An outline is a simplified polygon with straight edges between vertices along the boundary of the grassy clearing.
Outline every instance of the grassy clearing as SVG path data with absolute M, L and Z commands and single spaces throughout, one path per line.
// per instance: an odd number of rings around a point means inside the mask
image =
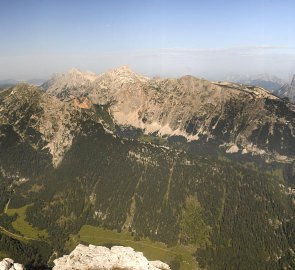
M 279 183 L 285 184 L 284 174 L 283 169 L 275 169 L 270 172 L 269 173 L 273 176 L 277 178 Z
M 194 251 L 188 249 L 190 248 L 179 245 L 172 247 L 168 248 L 165 244 L 158 242 L 154 242 L 148 239 L 144 239 L 139 241 L 134 240 L 130 233 L 124 232 L 118 233 L 118 232 L 88 225 L 84 225 L 76 236 L 72 236 L 68 243 L 69 247 L 74 247 L 77 243 L 81 242 L 85 242 L 90 244 L 99 245 L 118 245 L 129 246 L 133 248 L 137 251 L 141 251 L 149 260 L 161 260 L 168 263 L 174 262 L 178 262 L 181 270 L 190 270 L 197 269 L 196 263 L 191 253 Z
M 28 238 L 21 235 L 16 234 L 11 232 L 0 226 L 0 232 L 12 238 L 23 242 L 27 242 L 31 240 L 35 240 L 34 239 Z
M 12 216 L 17 213 L 17 219 L 11 223 L 14 229 L 22 234 L 25 238 L 33 240 L 39 240 L 43 238 L 47 238 L 48 234 L 46 230 L 39 230 L 38 228 L 34 227 L 25 220 L 26 216 L 26 209 L 32 205 L 26 205 L 26 206 L 16 209 L 7 209 L 6 215 Z

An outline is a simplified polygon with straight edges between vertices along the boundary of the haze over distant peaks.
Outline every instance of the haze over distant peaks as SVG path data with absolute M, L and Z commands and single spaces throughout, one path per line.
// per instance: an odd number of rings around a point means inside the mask
M 282 87 L 287 82 L 282 79 L 276 76 L 265 73 L 261 74 L 255 75 L 232 75 L 227 77 L 226 80 L 229 81 L 245 84 L 250 85 L 259 86 L 271 91 L 275 91 Z
M 285 84 L 280 88 L 274 92 L 274 93 L 278 95 L 278 96 L 290 98 L 289 99 L 294 102 L 295 100 L 295 75 L 294 75 L 290 84 L 287 83 Z

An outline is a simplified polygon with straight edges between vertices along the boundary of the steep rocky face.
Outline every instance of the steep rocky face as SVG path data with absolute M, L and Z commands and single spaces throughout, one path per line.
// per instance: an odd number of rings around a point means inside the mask
M 106 105 L 116 124 L 120 126 L 129 126 L 140 129 L 147 134 L 157 134 L 163 136 L 183 136 L 189 140 L 201 140 L 207 142 L 211 141 L 222 147 L 228 152 L 253 153 L 266 156 L 270 159 L 283 160 L 293 159 L 295 154 L 294 127 L 295 106 L 273 95 L 262 88 L 231 83 L 222 82 L 216 83 L 188 76 L 177 79 L 149 79 L 136 74 L 127 67 L 123 67 L 98 76 L 87 88 L 81 88 L 78 95 L 86 95 L 95 104 Z M 57 80 L 53 79 L 49 88 L 44 86 L 48 93 L 64 97 L 77 94 L 75 87 L 66 87 Z
M 111 270 L 115 269 L 136 270 L 170 270 L 170 267 L 166 264 L 160 261 L 148 261 L 143 255 L 143 253 L 134 251 L 132 248 L 128 247 L 118 246 L 114 246 L 110 249 L 106 247 L 89 245 L 90 246 L 78 245 L 71 253 L 60 258 L 55 260 L 53 270 L 86 270 L 90 269 L 97 270 Z
M 82 111 L 84 108 L 88 108 L 88 104 L 87 100 L 80 101 L 76 99 L 70 101 L 64 102 L 53 96 L 43 92 L 38 88 L 34 86 L 26 84 L 20 84 L 15 87 L 0 93 L 0 119 L 1 127 L 8 126 L 13 126 L 13 130 L 21 139 L 30 143 L 34 148 L 49 152 L 52 157 L 52 162 L 55 167 L 60 163 L 66 151 L 71 147 L 73 139 L 82 132 L 80 122 L 90 117 Z
M 77 113 L 70 104 L 63 103 L 53 96 L 43 93 L 36 87 L 24 84 L 21 84 L 12 89 L 6 91 L 2 93 L 0 101 L 1 106 L 0 113 L 1 125 L 12 125 L 16 133 L 25 140 L 29 140 L 33 147 L 41 149 L 48 149 L 52 156 L 52 162 L 56 165 L 60 162 L 61 158 L 66 150 L 70 147 L 73 137 L 73 133 L 79 129 L 75 122 L 70 119 L 74 118 L 77 114 Z M 67 124 L 72 122 L 71 127 L 67 128 Z
M 13 262 L 15 261 L 9 258 L 6 258 L 1 261 L 0 262 L 0 270 L 24 270 L 24 268 L 21 264 Z

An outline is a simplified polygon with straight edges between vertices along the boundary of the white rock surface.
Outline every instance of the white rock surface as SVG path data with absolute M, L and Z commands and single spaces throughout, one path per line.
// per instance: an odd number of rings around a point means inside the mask
M 92 245 L 86 246 L 79 244 L 71 253 L 60 258 L 55 260 L 53 270 L 110 270 L 114 269 L 135 270 L 170 270 L 169 265 L 160 261 L 148 261 L 146 257 L 144 257 L 143 253 L 134 251 L 131 247 L 114 246 L 110 249 L 106 247 L 100 246 L 94 246 Z
M 0 262 L 0 270 L 24 270 L 24 268 L 21 264 L 17 263 L 13 263 L 15 262 L 11 259 L 9 258 L 5 258 L 1 261 Z
M 14 263 L 14 266 L 15 270 L 23 270 L 24 269 L 22 265 L 18 263 Z

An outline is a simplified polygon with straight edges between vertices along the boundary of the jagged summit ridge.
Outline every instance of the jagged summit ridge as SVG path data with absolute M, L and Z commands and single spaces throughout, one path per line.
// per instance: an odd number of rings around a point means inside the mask
M 78 97 L 88 95 L 92 95 L 93 100 L 100 92 L 100 94 L 106 89 L 110 92 L 109 94 L 110 96 L 117 92 L 123 85 L 144 83 L 150 79 L 138 74 L 132 71 L 129 67 L 125 65 L 105 72 L 101 74 L 97 74 L 90 72 L 83 72 L 76 68 L 70 69 L 67 73 L 63 74 L 58 74 L 54 76 L 48 81 L 43 84 L 42 88 L 46 90 L 49 94 L 54 95 L 62 99 L 66 99 L 72 96 Z
M 170 266 L 160 261 L 148 261 L 143 255 L 143 253 L 134 251 L 132 248 L 128 247 L 118 246 L 114 246 L 110 249 L 106 247 L 89 245 L 88 247 L 80 244 L 71 253 L 60 258 L 55 260 L 53 270 L 89 270 L 87 269 L 104 270 L 122 269 L 129 270 L 170 270 Z

